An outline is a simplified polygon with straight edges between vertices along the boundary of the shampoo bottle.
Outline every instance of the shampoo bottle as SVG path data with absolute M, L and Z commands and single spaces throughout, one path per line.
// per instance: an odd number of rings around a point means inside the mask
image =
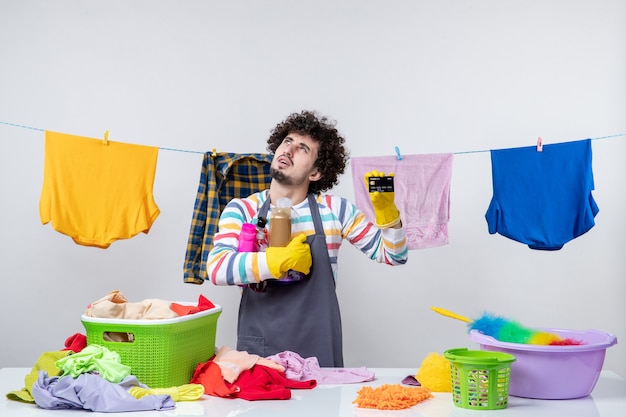
M 274 247 L 283 247 L 287 246 L 291 238 L 291 202 L 289 198 L 283 197 L 277 200 L 277 202 L 271 213 L 269 224 L 269 246 Z
M 291 202 L 289 198 L 284 197 L 279 199 L 272 211 L 269 223 L 269 246 L 276 247 L 283 247 L 287 246 L 291 239 L 291 213 L 292 209 Z M 290 270 L 275 282 L 279 284 L 289 284 L 289 283 L 303 280 L 306 276 L 302 273 L 294 270 Z

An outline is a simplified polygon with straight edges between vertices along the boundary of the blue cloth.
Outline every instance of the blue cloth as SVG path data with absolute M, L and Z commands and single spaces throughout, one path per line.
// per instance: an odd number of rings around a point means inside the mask
M 493 196 L 485 216 L 490 234 L 498 234 L 528 245 L 531 249 L 548 250 L 559 250 L 566 243 L 590 230 L 595 224 L 595 217 L 599 210 L 591 193 L 594 188 L 592 162 L 591 139 L 545 145 L 540 153 L 535 146 L 491 151 Z
M 45 409 L 83 409 L 98 412 L 122 412 L 156 410 L 167 410 L 175 408 L 175 403 L 169 395 L 148 395 L 137 399 L 127 392 L 133 386 L 145 387 L 132 375 L 127 377 L 118 384 L 112 383 L 95 374 L 86 373 L 79 375 L 76 379 L 69 376 L 61 377 L 57 376 L 49 377 L 45 371 L 39 371 L 38 380 L 33 384 L 32 394 L 38 406 Z

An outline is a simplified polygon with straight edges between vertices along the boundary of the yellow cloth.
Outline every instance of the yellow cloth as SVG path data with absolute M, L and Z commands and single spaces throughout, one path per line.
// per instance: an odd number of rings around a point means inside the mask
M 72 238 L 76 244 L 106 248 L 115 240 L 131 238 L 141 232 L 147 233 L 160 213 L 152 193 L 159 148 L 108 141 L 106 145 L 103 140 L 45 131 L 44 177 L 40 201 L 40 217 L 43 224 L 51 222 L 53 229 Z
M 204 393 L 204 386 L 200 384 L 186 384 L 178 387 L 162 388 L 145 388 L 137 386 L 131 387 L 128 392 L 135 398 L 139 399 L 147 395 L 169 395 L 175 401 L 192 401 L 201 398 Z
M 6 397 L 11 400 L 21 401 L 30 403 L 34 403 L 35 401 L 31 393 L 33 384 L 37 381 L 40 369 L 44 371 L 51 377 L 54 376 L 58 376 L 62 374 L 62 370 L 55 365 L 57 361 L 73 353 L 73 352 L 69 350 L 63 351 L 51 351 L 42 353 L 32 368 L 29 374 L 26 375 L 24 380 L 25 384 L 25 387 L 18 391 L 12 391 L 6 394 Z
M 434 392 L 452 392 L 450 370 L 450 362 L 442 355 L 433 352 L 428 354 L 417 371 L 416 378 L 422 386 L 427 388 Z

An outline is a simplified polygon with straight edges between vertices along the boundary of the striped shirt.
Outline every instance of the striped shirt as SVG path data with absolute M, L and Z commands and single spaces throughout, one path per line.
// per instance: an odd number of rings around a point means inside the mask
M 380 229 L 368 221 L 365 216 L 354 204 L 339 196 L 321 194 L 316 197 L 325 234 L 333 275 L 337 279 L 337 263 L 340 246 L 345 239 L 374 261 L 391 265 L 399 265 L 407 262 L 408 250 L 404 229 Z M 231 200 L 222 212 L 219 223 L 219 232 L 215 234 L 213 241 L 214 245 L 208 256 L 207 269 L 209 279 L 216 285 L 238 285 L 254 283 L 273 278 L 268 268 L 264 252 L 237 252 L 239 234 L 243 223 L 256 223 L 258 211 L 268 197 L 270 191 L 266 190 L 253 194 L 247 198 Z M 307 199 L 292 208 L 292 237 L 301 234 L 311 235 L 315 233 L 308 200 Z M 271 207 L 268 216 L 268 228 L 271 221 Z

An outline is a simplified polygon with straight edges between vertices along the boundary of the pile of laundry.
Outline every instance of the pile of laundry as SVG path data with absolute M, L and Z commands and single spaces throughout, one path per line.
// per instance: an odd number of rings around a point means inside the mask
M 129 367 L 121 363 L 119 355 L 103 346 L 93 344 L 85 346 L 86 338 L 79 333 L 66 339 L 66 349 L 43 353 L 25 379 L 25 388 L 7 394 L 8 399 L 36 404 L 43 409 L 82 409 L 99 412 L 112 412 L 166 410 L 174 408 L 176 402 L 198 400 L 205 394 L 225 398 L 239 398 L 247 400 L 291 399 L 291 389 L 311 389 L 320 384 L 339 384 L 372 381 L 376 375 L 366 368 L 321 368 L 316 358 L 302 358 L 297 353 L 288 351 L 266 358 L 234 350 L 226 346 L 219 349 L 213 358 L 197 366 L 189 384 L 167 388 L 150 388 L 133 376 Z
M 7 393 L 7 399 L 36 404 L 43 409 L 82 409 L 99 412 L 114 412 L 160 410 L 174 409 L 176 401 L 194 400 L 202 397 L 205 389 L 199 384 L 191 384 L 165 389 L 152 389 L 138 381 L 136 377 L 130 374 L 130 367 L 122 364 L 118 354 L 100 345 L 86 345 L 86 336 L 79 334 L 75 334 L 66 340 L 66 347 L 59 351 L 43 352 L 25 379 L 25 388 Z
M 244 351 L 237 351 L 225 346 L 218 350 L 214 358 L 197 366 L 190 382 L 200 384 L 204 386 L 206 394 L 219 397 L 232 398 L 240 398 L 248 400 L 261 400 L 274 399 L 283 400 L 291 398 L 291 389 L 311 389 L 320 384 L 342 384 L 364 382 L 373 380 L 376 374 L 364 367 L 356 368 L 321 368 L 316 357 L 303 358 L 295 352 L 287 351 L 265 358 L 250 354 Z
M 177 402 L 198 400 L 205 395 L 227 398 L 239 398 L 250 401 L 271 399 L 284 400 L 291 399 L 291 389 L 311 389 L 320 384 L 337 384 L 367 382 L 375 379 L 375 373 L 365 368 L 321 368 L 316 357 L 303 358 L 294 352 L 287 351 L 265 358 L 242 351 L 237 351 L 225 346 L 215 350 L 216 355 L 197 365 L 188 384 L 166 388 L 153 388 L 146 385 L 133 374 L 131 367 L 123 363 L 118 353 L 98 344 L 87 344 L 86 335 L 78 333 L 66 339 L 64 349 L 57 351 L 44 352 L 24 380 L 24 388 L 6 394 L 7 399 L 35 404 L 43 409 L 81 409 L 99 412 L 114 412 L 168 410 L 175 408 Z M 120 291 L 115 290 L 88 305 L 85 314 L 92 317 L 126 319 L 166 319 L 192 314 L 216 307 L 205 297 L 200 294 L 197 305 L 185 305 L 157 299 L 148 299 L 130 304 Z
M 92 317 L 114 319 L 147 320 L 169 319 L 196 313 L 201 311 L 205 311 L 215 307 L 215 305 L 203 295 L 199 295 L 197 305 L 187 305 L 160 299 L 145 299 L 139 302 L 128 302 L 127 298 L 118 290 L 113 290 L 100 299 L 89 304 L 85 312 L 85 316 Z

